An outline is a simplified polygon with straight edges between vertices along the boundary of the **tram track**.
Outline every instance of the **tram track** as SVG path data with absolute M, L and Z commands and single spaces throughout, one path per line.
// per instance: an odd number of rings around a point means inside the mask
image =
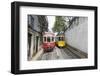
M 65 48 L 63 49 L 65 53 L 73 59 L 81 58 L 78 56 L 70 50 L 67 48 Z
M 72 56 L 72 58 L 87 58 L 87 54 L 79 50 L 74 48 L 67 45 L 66 49 L 65 47 L 64 49 L 66 53 Z

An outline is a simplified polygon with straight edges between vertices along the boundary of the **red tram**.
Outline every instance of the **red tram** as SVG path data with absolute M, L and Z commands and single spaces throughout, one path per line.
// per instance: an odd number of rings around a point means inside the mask
M 50 32 L 45 32 L 43 35 L 43 46 L 44 52 L 49 52 L 53 51 L 53 50 L 55 46 L 55 34 Z

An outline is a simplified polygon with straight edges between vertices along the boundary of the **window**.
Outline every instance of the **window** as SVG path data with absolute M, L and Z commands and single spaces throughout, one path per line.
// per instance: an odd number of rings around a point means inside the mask
M 52 41 L 54 41 L 54 37 L 52 37 Z
M 47 37 L 47 42 L 50 42 L 50 37 Z
M 32 34 L 28 33 L 28 38 L 29 50 L 31 46 L 31 38 Z
M 46 37 L 44 37 L 44 42 L 46 42 Z
M 28 60 L 29 60 L 31 53 L 31 49 L 30 51 L 31 45 L 31 40 L 32 34 L 28 33 Z
M 60 41 L 63 41 L 64 39 L 64 37 L 58 37 L 59 42 Z

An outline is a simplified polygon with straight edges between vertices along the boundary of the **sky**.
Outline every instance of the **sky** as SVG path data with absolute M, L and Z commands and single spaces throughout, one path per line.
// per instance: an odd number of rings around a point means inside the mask
M 47 16 L 48 20 L 48 26 L 50 27 L 48 27 L 51 32 L 52 32 L 52 28 L 54 25 L 55 20 L 55 16 Z

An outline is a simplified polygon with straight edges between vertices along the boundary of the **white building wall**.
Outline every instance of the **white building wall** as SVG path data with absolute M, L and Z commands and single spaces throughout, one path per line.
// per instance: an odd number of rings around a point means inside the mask
M 86 17 L 80 17 L 79 20 L 79 24 L 78 25 L 74 24 L 74 26 L 70 29 L 65 32 L 65 36 L 67 36 L 65 38 L 67 43 L 72 46 L 76 48 L 81 50 L 82 51 L 86 52 L 87 54 L 88 50 L 88 18 Z

